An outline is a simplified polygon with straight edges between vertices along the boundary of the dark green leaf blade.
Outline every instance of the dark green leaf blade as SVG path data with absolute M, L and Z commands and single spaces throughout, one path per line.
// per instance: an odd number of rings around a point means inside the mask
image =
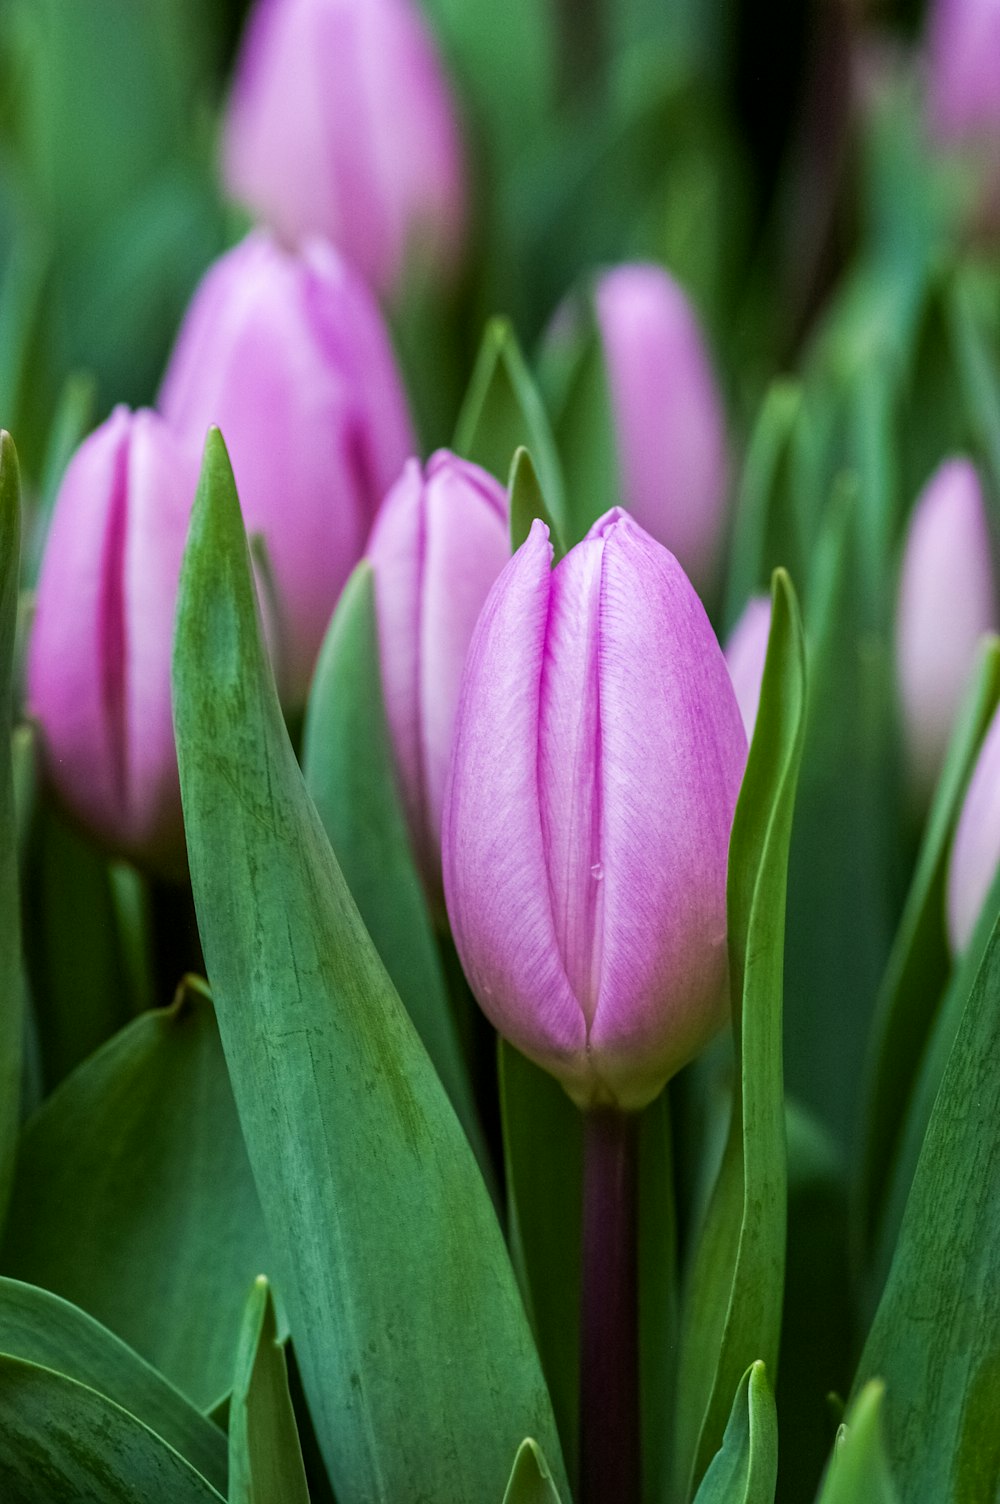
M 309 1494 L 289 1389 L 284 1354 L 278 1343 L 273 1303 L 266 1278 L 261 1275 L 254 1283 L 247 1304 L 237 1352 L 236 1371 L 229 1411 L 229 1504 L 309 1504 Z
M 774 1371 L 779 1343 L 786 1232 L 786 1163 L 782 1068 L 781 1010 L 787 866 L 797 779 L 804 733 L 806 696 L 804 642 L 795 594 L 784 571 L 778 570 L 772 587 L 772 622 L 759 711 L 731 836 L 728 887 L 729 945 L 736 1069 L 729 1137 L 695 1255 L 683 1309 L 678 1392 L 675 1495 L 689 1499 L 722 1440 L 734 1391 L 756 1352 Z
M 20 1111 L 24 1034 L 18 873 L 17 826 L 15 816 L 12 757 L 12 667 L 18 604 L 21 523 L 19 466 L 14 445 L 8 432 L 0 430 L 0 1227 L 4 1218 L 11 1186 Z
M 56 1500 L 85 1504 L 207 1504 L 224 1497 L 169 1445 L 134 1416 L 101 1394 L 59 1373 L 20 1359 L 0 1354 L 0 1477 L 3 1481 L 4 1504 L 52 1504 Z
M 332 1482 L 342 1504 L 430 1497 L 440 1504 L 501 1495 L 514 1449 L 526 1434 L 536 1435 L 561 1480 L 559 1445 L 534 1345 L 494 1212 L 461 1128 L 361 921 L 295 762 L 261 640 L 243 526 L 222 436 L 211 433 L 182 574 L 175 645 L 174 709 L 191 869 L 199 922 L 241 1119 L 270 1231 L 305 1390 Z
M 501 1504 L 561 1504 L 560 1494 L 540 1448 L 532 1439 L 525 1439 L 518 1450 L 509 1482 Z
M 211 1003 L 193 984 L 182 989 L 174 1006 L 138 1017 L 67 1078 L 24 1126 L 2 1258 L 3 1272 L 51 1290 L 84 1309 L 125 1340 L 205 1410 L 229 1390 L 245 1290 L 257 1271 L 268 1264 L 266 1237 L 235 1110 Z
M 227 1473 L 226 1436 L 156 1370 L 106 1328 L 78 1308 L 44 1290 L 7 1279 L 0 1279 L 0 1353 L 54 1370 L 94 1390 L 130 1412 L 177 1451 L 219 1491 L 225 1493 Z
M 736 1392 L 722 1444 L 709 1466 L 696 1496 L 695 1504 L 773 1504 L 777 1477 L 778 1443 L 776 1410 L 763 1363 L 755 1362 L 745 1373 Z
M 335 611 L 318 660 L 308 704 L 303 739 L 303 768 L 306 784 L 365 925 L 443 1083 L 482 1167 L 490 1165 L 426 902 L 414 861 L 398 789 L 382 695 L 372 566 L 363 560 L 350 577 Z
M 880 1416 L 885 1387 L 874 1379 L 862 1389 L 853 1403 L 837 1441 L 818 1499 L 818 1504 L 899 1504 L 899 1496 L 894 1485 L 885 1453 Z

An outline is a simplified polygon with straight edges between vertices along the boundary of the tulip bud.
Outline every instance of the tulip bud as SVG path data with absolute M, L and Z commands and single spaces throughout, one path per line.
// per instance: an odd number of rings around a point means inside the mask
M 769 597 L 761 595 L 750 599 L 729 637 L 725 650 L 726 660 L 748 741 L 752 739 L 757 716 L 771 624 L 771 602 Z
M 444 887 L 454 938 L 469 981 L 485 1013 L 521 1051 L 557 1076 L 578 1105 L 639 1109 L 704 1045 L 727 1016 L 726 877 L 730 828 L 746 756 L 746 737 L 725 662 L 703 607 L 675 558 L 617 508 L 603 517 L 554 570 L 546 528 L 538 521 L 487 597 L 470 647 L 461 692 L 443 831 Z
M 954 836 L 947 880 L 946 901 L 947 925 L 953 954 L 960 954 L 968 944 L 1000 863 L 1000 714 L 995 712 L 982 743 L 968 786 Z
M 443 450 L 431 457 L 422 474 L 418 461 L 411 459 L 387 496 L 373 528 L 368 551 L 374 570 L 383 686 L 387 715 L 403 797 L 417 861 L 433 901 L 440 902 L 441 820 L 463 666 L 477 618 L 492 584 L 511 556 L 506 495 L 491 475 Z
M 1000 140 L 1000 0 L 937 0 L 931 7 L 929 26 L 929 68 L 931 125 L 938 140 L 946 146 L 992 139 L 995 149 Z
M 980 483 L 974 467 L 964 459 L 950 459 L 938 468 L 916 502 L 904 547 L 896 616 L 896 660 L 906 753 L 916 794 L 926 799 L 936 779 L 981 636 L 997 625 L 997 605 L 988 526 Z
M 185 318 L 161 391 L 160 408 L 177 429 L 201 443 L 210 424 L 221 428 L 232 461 L 247 530 L 264 536 L 273 578 L 281 662 L 275 667 L 284 702 L 293 711 L 304 703 L 317 653 L 339 592 L 363 550 L 379 502 L 415 445 L 404 398 L 385 327 L 370 295 L 358 277 L 330 247 L 313 241 L 298 255 L 282 250 L 270 236 L 257 231 L 220 259 L 207 273 Z
M 69 464 L 58 495 L 40 573 L 28 663 L 28 709 L 38 725 L 45 772 L 68 810 L 110 848 L 173 876 L 185 870 L 182 816 L 171 716 L 170 670 L 174 607 L 182 554 L 198 476 L 198 453 L 177 440 L 157 414 L 120 407 L 80 447 Z
M 223 171 L 228 190 L 292 244 L 315 232 L 335 243 L 380 294 L 397 288 L 408 257 L 447 276 L 458 261 L 465 221 L 465 189 L 461 145 L 454 107 L 431 34 L 413 0 L 257 0 L 239 57 L 225 132 Z

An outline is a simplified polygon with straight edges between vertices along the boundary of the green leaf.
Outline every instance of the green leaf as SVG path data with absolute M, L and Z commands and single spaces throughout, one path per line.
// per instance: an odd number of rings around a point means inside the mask
M 303 769 L 306 783 L 360 915 L 441 1079 L 485 1173 L 492 1173 L 421 881 L 417 874 L 398 788 L 382 694 L 372 566 L 363 560 L 349 579 L 335 611 L 318 659 L 307 709 L 303 745 Z
M 197 1470 L 136 1417 L 92 1389 L 63 1375 L 19 1358 L 0 1356 L 0 1476 L 3 1480 L 5 1504 L 52 1504 L 56 1500 L 101 1504 L 208 1504 L 223 1498 Z
M 777 1477 L 778 1447 L 777 1419 L 773 1397 L 766 1376 L 765 1365 L 758 1361 L 751 1365 L 743 1376 L 737 1389 L 721 1446 L 709 1466 L 696 1496 L 695 1504 L 773 1504 Z
M 12 755 L 12 670 L 19 587 L 18 580 L 20 554 L 20 486 L 17 454 L 9 434 L 0 430 L 0 1227 L 4 1218 L 11 1187 L 21 1103 L 24 1038 L 17 825 L 15 817 Z
M 537 1436 L 562 1481 L 559 1446 L 538 1359 L 495 1214 L 461 1127 L 362 922 L 305 787 L 285 728 L 259 629 L 244 533 L 231 470 L 220 434 L 210 432 L 180 585 L 174 668 L 175 721 L 193 890 L 234 1091 L 271 1236 L 304 1388 L 330 1477 L 341 1504 L 428 1497 L 441 1504 L 500 1496 L 513 1450 L 526 1434 Z
M 236 1370 L 229 1412 L 229 1504 L 309 1504 L 309 1493 L 290 1395 L 284 1353 L 278 1341 L 273 1303 L 266 1277 L 259 1276 L 248 1299 L 236 1357 Z
M 1000 1476 L 1000 1430 L 996 1421 L 1000 1390 L 1000 1312 L 995 1295 L 1000 1281 L 1000 1062 L 1000 924 L 996 923 L 965 1006 L 936 1099 L 910 1192 L 889 1277 L 861 1359 L 855 1387 L 876 1376 L 885 1381 L 884 1427 L 889 1461 L 902 1498 L 909 1504 L 939 1504 L 943 1500 L 993 1501 Z
M 550 515 L 534 464 L 528 451 L 522 446 L 516 450 L 513 458 L 508 485 L 512 553 L 527 539 L 533 520 L 541 519 L 548 528 L 556 560 L 566 551 L 557 529 Z
M 909 1098 L 932 1025 L 935 1010 L 951 970 L 951 956 L 944 925 L 946 872 L 953 832 L 981 739 L 1000 699 L 1000 640 L 991 639 L 982 646 L 975 673 L 954 728 L 925 829 L 918 860 L 881 989 L 871 1030 L 864 1093 L 864 1133 L 858 1210 L 862 1237 L 867 1245 L 877 1228 Z
M 682 1313 L 674 1492 L 679 1500 L 691 1497 L 723 1437 L 732 1397 L 749 1363 L 761 1353 L 772 1372 L 778 1356 L 786 1237 L 786 1178 L 781 1019 L 786 879 L 796 785 L 804 735 L 806 695 L 804 644 L 795 594 L 784 571 L 776 571 L 772 591 L 772 623 L 758 717 L 733 823 L 728 876 L 728 932 L 736 1068 L 729 1136 L 703 1229 L 698 1240 Z
M 560 1494 L 540 1448 L 531 1438 L 524 1440 L 518 1450 L 511 1475 L 501 1504 L 561 1504 Z
M 619 462 L 603 349 L 589 300 L 578 311 L 579 327 L 564 336 L 560 330 L 550 334 L 542 360 L 541 376 L 553 415 L 553 423 L 565 480 L 566 507 L 570 518 L 570 542 L 580 540 L 594 522 L 612 506 L 622 501 Z
M 882 1437 L 881 1416 L 884 1388 L 880 1381 L 872 1380 L 861 1391 L 852 1405 L 837 1440 L 832 1458 L 818 1497 L 818 1504 L 899 1504 L 899 1498 L 891 1476 Z
M 531 454 L 550 514 L 562 539 L 572 536 L 567 528 L 563 484 L 555 443 L 542 399 L 526 365 L 512 328 L 506 320 L 495 317 L 487 324 L 473 374 L 457 422 L 453 447 L 458 454 L 480 465 L 506 484 L 517 449 L 524 446 Z
M 969 424 L 988 463 L 994 493 L 1000 493 L 1000 360 L 990 342 L 977 311 L 973 272 L 964 270 L 956 273 L 948 289 L 947 312 L 955 353 L 955 360 L 964 395 Z M 995 281 L 987 290 L 988 301 L 995 303 L 997 290 Z
M 771 572 L 778 565 L 794 569 L 798 562 L 799 546 L 787 493 L 789 454 L 802 403 L 801 388 L 788 381 L 778 381 L 767 392 L 751 437 L 737 499 L 726 599 L 725 621 L 731 631 L 751 596 L 765 588 Z
M 205 1410 L 229 1389 L 245 1289 L 269 1257 L 260 1212 L 240 1132 L 211 1004 L 194 983 L 182 988 L 173 1006 L 138 1017 L 67 1078 L 24 1126 L 2 1257 L 3 1272 L 51 1290 L 84 1309 L 124 1339 Z
M 131 1413 L 176 1450 L 220 1492 L 226 1489 L 227 1452 L 225 1435 L 160 1374 L 117 1337 L 77 1307 L 39 1288 L 0 1278 L 0 1353 L 56 1371 L 95 1391 Z

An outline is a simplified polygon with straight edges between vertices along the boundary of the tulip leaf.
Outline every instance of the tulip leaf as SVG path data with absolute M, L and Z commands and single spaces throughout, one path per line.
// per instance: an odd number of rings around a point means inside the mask
M 953 732 L 926 826 L 916 867 L 879 996 L 871 1032 L 865 1087 L 864 1136 L 859 1210 L 863 1235 L 868 1242 L 876 1231 L 908 1101 L 933 1021 L 933 1013 L 950 974 L 951 958 L 944 924 L 946 871 L 954 827 L 981 740 L 1000 699 L 1000 640 L 992 639 L 983 645 L 975 674 Z
M 560 1494 L 540 1448 L 531 1438 L 524 1440 L 518 1450 L 502 1504 L 561 1504 Z
M 563 541 L 571 535 L 566 526 L 564 490 L 556 446 L 543 401 L 527 367 L 512 328 L 505 319 L 496 318 L 488 322 L 471 379 L 457 422 L 453 447 L 457 454 L 478 464 L 506 484 L 517 449 L 522 446 L 530 452 L 550 514 Z
M 271 1237 L 304 1389 L 330 1478 L 341 1504 L 424 1498 L 447 1504 L 501 1496 L 515 1448 L 526 1434 L 537 1436 L 562 1483 L 559 1443 L 535 1347 L 490 1198 L 448 1098 L 371 942 L 303 782 L 284 723 L 261 637 L 239 504 L 222 438 L 210 432 L 181 579 L 175 644 L 174 711 L 190 865 L 199 923 L 237 1105 Z
M 134 1020 L 77 1069 L 44 1102 L 24 1127 L 1 1260 L 4 1273 L 50 1290 L 84 1309 L 131 1345 L 201 1407 L 207 1410 L 229 1389 L 245 1290 L 259 1269 L 268 1265 L 266 1237 L 234 1106 L 211 1003 L 194 983 L 181 988 L 174 1005 Z
M 799 420 L 802 403 L 801 388 L 788 380 L 777 381 L 766 395 L 751 436 L 737 499 L 724 618 L 730 631 L 735 626 L 749 598 L 765 589 L 772 569 L 780 564 L 792 568 L 798 561 L 798 544 L 794 536 L 793 517 L 787 500 L 789 457 L 794 430 Z
M 274 1308 L 267 1279 L 261 1275 L 255 1282 L 248 1300 L 236 1356 L 236 1373 L 229 1409 L 229 1504 L 309 1504 L 309 1494 L 291 1399 L 283 1350 L 278 1342 Z
M 1000 1281 L 1000 1040 L 1000 925 L 994 908 L 992 932 L 973 987 L 967 997 L 933 1109 L 904 1214 L 890 1274 L 861 1359 L 856 1386 L 875 1376 L 885 1381 L 884 1430 L 888 1459 L 901 1496 L 909 1504 L 940 1504 L 941 1500 L 993 1500 L 1000 1477 L 1000 1430 L 996 1419 L 1000 1392 L 1000 1312 L 995 1295 Z
M 955 353 L 955 362 L 963 389 L 970 426 L 989 465 L 994 493 L 1000 491 L 1000 365 L 977 316 L 973 273 L 962 271 L 955 274 L 948 288 L 947 311 Z M 995 303 L 996 291 L 994 284 L 989 290 L 988 297 Z
M 516 450 L 511 467 L 508 485 L 512 553 L 526 540 L 534 519 L 541 519 L 548 528 L 556 562 L 566 550 L 557 528 L 549 513 L 535 467 L 528 450 L 521 446 Z
M 221 1492 L 225 1493 L 227 1473 L 226 1436 L 156 1370 L 111 1332 L 75 1306 L 44 1290 L 0 1277 L 0 1353 L 56 1371 L 102 1395 L 135 1416 L 171 1446 Z
M 763 1363 L 755 1361 L 743 1376 L 737 1389 L 720 1449 L 711 1461 L 696 1495 L 695 1504 L 773 1504 L 777 1477 L 778 1443 L 776 1410 Z
M 757 722 L 735 815 L 730 846 L 728 886 L 729 951 L 736 1063 L 729 1136 L 694 1256 L 682 1316 L 675 1464 L 675 1495 L 690 1498 L 722 1440 L 734 1392 L 747 1367 L 759 1354 L 773 1373 L 778 1357 L 786 1236 L 786 1179 L 781 1017 L 786 879 L 797 778 L 803 743 L 806 699 L 804 645 L 796 598 L 786 574 L 778 570 L 772 588 L 772 622 Z
M 15 817 L 12 751 L 12 671 L 19 588 L 20 536 L 20 486 L 17 456 L 11 436 L 3 430 L 0 434 L 0 1222 L 2 1226 L 11 1187 L 20 1112 L 24 1045 L 24 1031 L 19 900 L 17 823 Z
M 303 765 L 306 784 L 365 925 L 439 1075 L 486 1174 L 490 1163 L 454 1018 L 425 896 L 417 873 L 398 788 L 382 694 L 372 566 L 362 560 L 345 586 L 320 652 L 307 708 L 303 745 Z
M 560 349 L 560 338 L 553 336 L 543 358 L 542 381 L 553 412 L 553 424 L 564 474 L 567 511 L 571 522 L 570 541 L 577 541 L 609 507 L 622 502 L 617 445 L 603 347 L 591 307 L 587 306 L 579 316 L 586 322 L 567 352 Z
M 5 1504 L 53 1504 L 53 1500 L 92 1501 L 96 1504 L 158 1504 L 209 1504 L 224 1497 L 187 1461 L 160 1436 L 107 1397 L 65 1375 L 21 1359 L 0 1354 L 0 1476 L 3 1480 Z
M 901 1504 L 892 1479 L 882 1437 L 881 1412 L 885 1386 L 874 1379 L 862 1389 L 853 1403 L 836 1441 L 833 1454 L 819 1494 L 817 1504 Z

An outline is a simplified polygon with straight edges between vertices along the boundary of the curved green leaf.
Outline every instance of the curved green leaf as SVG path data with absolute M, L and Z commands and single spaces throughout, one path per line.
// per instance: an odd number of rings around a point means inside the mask
M 708 1467 L 697 1494 L 695 1504 L 773 1504 L 777 1479 L 778 1443 L 776 1410 L 763 1363 L 755 1362 L 745 1373 L 737 1390 L 721 1447 Z
M 309 1504 L 309 1494 L 291 1399 L 283 1350 L 278 1342 L 273 1303 L 266 1277 L 259 1276 L 248 1299 L 236 1357 L 236 1370 L 229 1410 L 229 1504 Z
M 56 1371 L 101 1394 L 135 1416 L 171 1446 L 222 1493 L 226 1490 L 227 1452 L 225 1435 L 156 1370 L 112 1333 L 78 1308 L 45 1290 L 0 1277 L 0 1353 Z
M 1000 1394 L 1000 1239 L 1000 1006 L 1000 925 L 997 921 L 960 1021 L 931 1117 L 909 1196 L 889 1277 L 860 1362 L 856 1387 L 875 1376 L 885 1381 L 884 1429 L 889 1464 L 906 1504 L 940 1504 L 941 1500 L 993 1501 L 1000 1478 L 1000 1427 L 996 1424 Z
M 20 550 L 20 482 L 16 450 L 8 432 L 0 430 L 0 1223 L 2 1227 L 11 1185 L 20 1112 L 24 1043 L 24 1031 L 18 872 L 18 847 L 14 800 L 11 723 L 12 715 L 12 666 L 18 605 Z
M 158 1435 L 108 1398 L 66 1376 L 21 1359 L 0 1355 L 0 1467 L 4 1504 L 51 1504 L 57 1500 L 85 1504 L 210 1504 L 223 1498 L 210 1483 Z
M 517 1453 L 510 1479 L 501 1504 L 561 1504 L 560 1494 L 543 1455 L 536 1442 L 529 1438 L 523 1441 Z
M 772 623 L 758 717 L 731 834 L 728 885 L 728 931 L 736 1072 L 728 1140 L 695 1255 L 683 1309 L 678 1390 L 675 1495 L 689 1499 L 721 1443 L 734 1391 L 756 1353 L 775 1371 L 778 1355 L 786 1237 L 786 1175 L 781 1018 L 786 878 L 796 786 L 804 732 L 806 697 L 804 645 L 796 597 L 786 574 L 778 570 L 772 588 Z
M 511 542 L 512 553 L 526 540 L 534 519 L 541 519 L 548 528 L 556 559 L 560 558 L 565 550 L 557 528 L 550 514 L 534 464 L 527 449 L 520 445 L 513 456 L 508 484 Z
M 793 435 L 802 408 L 802 392 L 800 386 L 784 379 L 773 384 L 766 395 L 754 427 L 744 465 L 736 508 L 727 586 L 725 620 L 731 631 L 750 597 L 764 588 L 774 566 L 798 561 L 798 544 L 791 507 L 787 497 L 789 456 Z
M 90 1313 L 143 1355 L 202 1408 L 208 1409 L 228 1390 L 246 1287 L 269 1258 L 261 1215 L 234 1107 L 211 1002 L 190 983 L 171 1006 L 136 1019 L 71 1074 L 46 1100 L 24 1127 L 1 1262 L 5 1273 L 51 1290 Z
M 863 1388 L 852 1405 L 838 1436 L 830 1463 L 819 1494 L 817 1504 L 899 1504 L 899 1498 L 891 1476 L 883 1442 L 880 1415 L 884 1394 L 884 1385 L 874 1379 Z
M 305 781 L 365 925 L 441 1079 L 486 1174 L 490 1164 L 424 894 L 415 865 L 399 793 L 382 697 L 372 566 L 363 560 L 349 579 L 335 611 L 318 660 L 308 704 L 303 739 L 303 768 Z
M 330 1476 L 341 1504 L 423 1498 L 446 1504 L 500 1496 L 515 1447 L 526 1434 L 538 1436 L 560 1480 L 559 1445 L 534 1345 L 495 1214 L 461 1127 L 367 933 L 302 780 L 285 727 L 261 638 L 238 500 L 222 438 L 210 433 L 181 579 L 174 661 L 174 711 L 191 872 L 200 928 L 243 1129 L 269 1226 L 304 1387 Z

